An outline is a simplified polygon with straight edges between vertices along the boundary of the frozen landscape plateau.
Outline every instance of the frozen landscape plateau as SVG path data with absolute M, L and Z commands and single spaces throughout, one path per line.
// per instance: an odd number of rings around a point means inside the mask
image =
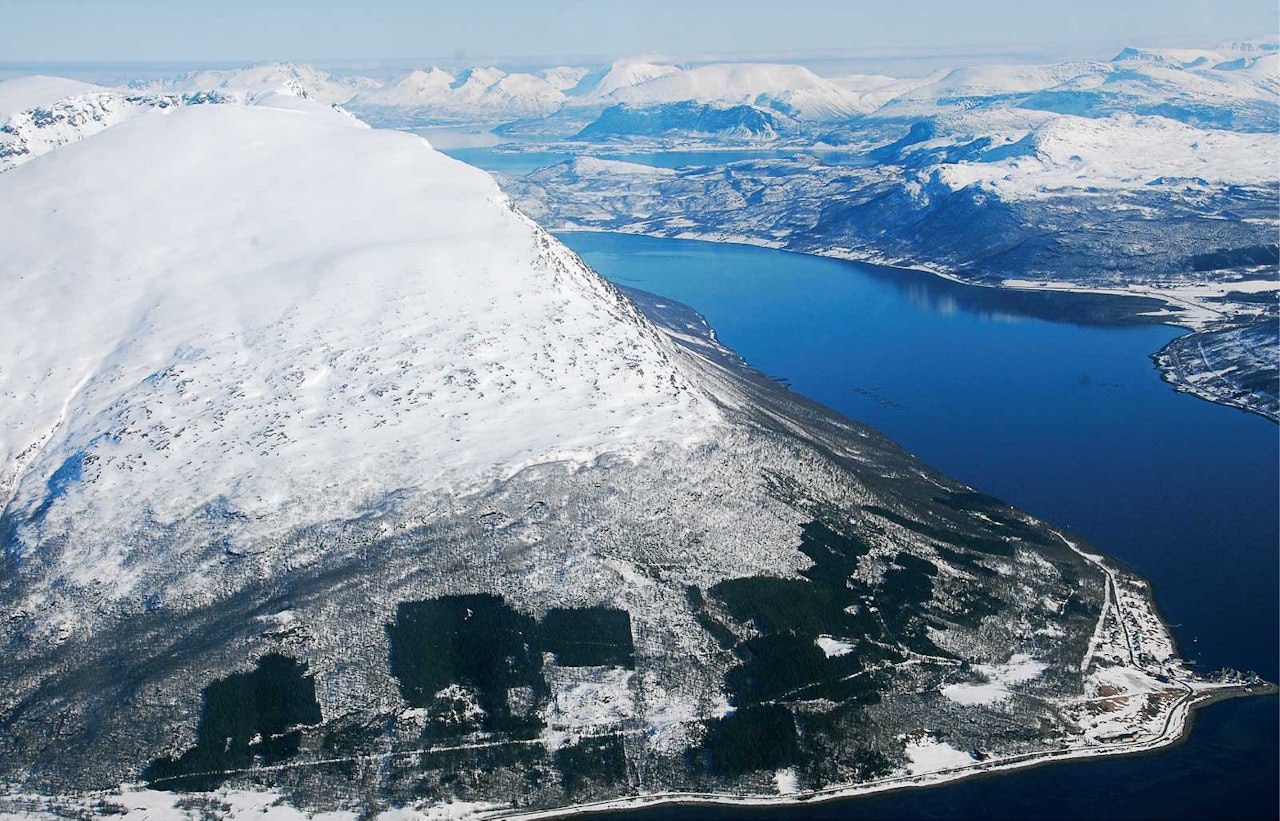
M 770 214 L 768 188 L 734 189 L 734 170 L 661 172 L 582 158 L 506 185 L 437 151 L 420 136 L 364 124 L 528 121 L 542 134 L 597 107 L 680 105 L 679 116 L 755 135 L 884 112 L 903 84 L 823 80 L 804 70 L 692 69 L 625 63 L 602 71 L 416 73 L 393 85 L 281 66 L 121 90 L 38 76 L 0 83 L 0 281 L 18 320 L 0 325 L 0 642 L 0 815 L 147 818 L 535 816 L 666 801 L 798 802 L 912 786 L 1055 760 L 1143 752 L 1180 739 L 1194 704 L 1275 688 L 1253 676 L 1199 675 L 1183 662 L 1144 580 L 1073 535 L 937 473 L 874 430 L 794 394 L 749 367 L 689 308 L 608 284 L 532 219 L 638 231 L 632 212 L 693 189 L 647 194 L 653 179 L 694 179 L 704 215 L 732 189 L 724 214 Z M 1045 119 L 1009 145 L 998 174 L 955 185 L 974 169 L 933 169 L 940 151 L 985 150 L 945 137 L 924 141 L 937 189 L 1062 205 L 1019 175 L 1026 157 L 1047 150 L 1029 176 L 1050 173 L 1055 141 L 1080 118 L 1103 148 L 1141 134 L 1176 157 L 1188 139 L 1227 153 L 1188 206 L 1188 237 L 1203 229 L 1196 202 L 1221 196 L 1253 216 L 1219 220 L 1230 264 L 1196 287 L 1258 293 L 1275 272 L 1265 258 L 1231 256 L 1275 220 L 1261 215 L 1275 159 L 1263 131 L 1208 131 L 1152 113 Z M 794 239 L 723 224 L 652 227 L 819 251 L 819 236 L 794 207 Z M 576 187 L 553 179 L 583 174 L 633 204 L 571 218 Z M 1102 195 L 1108 209 L 1126 198 L 1161 157 L 1142 154 L 1143 172 L 1122 171 Z M 905 160 L 899 170 L 844 169 L 885 175 L 888 199 L 910 195 Z M 1072 285 L 1129 288 L 1081 265 Z M 791 170 L 794 160 L 749 165 L 761 179 Z M 723 112 L 767 96 L 777 113 Z M 841 171 L 810 163 L 801 188 Z M 1256 323 L 1275 306 L 1246 299 Z M 909 254 L 886 236 L 884 258 Z M 1184 349 L 1179 373 L 1198 373 Z M 697 174 L 730 180 L 722 191 Z

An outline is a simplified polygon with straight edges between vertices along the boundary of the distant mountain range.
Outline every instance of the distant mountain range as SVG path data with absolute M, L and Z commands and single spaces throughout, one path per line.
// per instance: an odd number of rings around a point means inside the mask
M 341 103 L 374 124 L 415 125 L 465 124 L 494 126 L 520 120 L 562 117 L 573 118 L 614 105 L 657 106 L 691 101 L 727 107 L 751 105 L 811 123 L 834 123 L 869 115 L 884 119 L 911 119 L 1010 104 L 1030 110 L 1098 116 L 1121 111 L 1165 116 L 1194 125 L 1257 131 L 1275 130 L 1280 115 L 1270 100 L 1280 86 L 1280 51 L 1270 42 L 1227 43 L 1215 50 L 1125 48 L 1110 61 L 1071 61 L 1045 65 L 981 65 L 906 79 L 872 75 L 820 76 L 800 65 L 733 63 L 684 66 L 623 59 L 604 66 L 561 66 L 533 72 L 508 72 L 492 66 L 479 66 L 453 73 L 432 66 L 387 82 L 353 75 L 329 74 L 309 66 L 274 64 L 233 70 L 196 72 L 166 81 L 146 83 L 138 89 L 151 92 L 187 92 L 286 84 L 298 92 L 325 103 Z

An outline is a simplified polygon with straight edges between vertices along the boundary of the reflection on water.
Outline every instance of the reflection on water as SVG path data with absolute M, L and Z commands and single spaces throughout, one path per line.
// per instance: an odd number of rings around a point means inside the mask
M 1083 326 L 1110 327 L 1162 324 L 1161 320 L 1144 314 L 1168 309 L 1164 302 L 1146 297 L 1117 297 L 1105 294 L 1075 293 L 1047 290 L 1015 290 L 958 283 L 923 271 L 858 264 L 859 272 L 898 289 L 912 305 L 940 315 L 950 315 L 962 312 L 988 321 L 1019 322 L 1030 318 Z

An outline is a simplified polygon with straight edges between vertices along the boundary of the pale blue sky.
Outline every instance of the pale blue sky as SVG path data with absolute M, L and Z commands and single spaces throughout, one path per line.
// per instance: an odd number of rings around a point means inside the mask
M 630 0 L 462 0 L 448 3 L 416 0 L 0 0 L 0 62 L 125 61 L 205 63 L 272 59 L 325 61 L 412 58 L 443 60 L 501 58 L 538 61 L 650 54 L 685 60 L 702 56 L 801 56 L 837 52 L 984 52 L 1102 53 L 1126 43 L 1206 45 L 1239 37 L 1275 35 L 1280 26 L 1277 0 L 878 0 Z

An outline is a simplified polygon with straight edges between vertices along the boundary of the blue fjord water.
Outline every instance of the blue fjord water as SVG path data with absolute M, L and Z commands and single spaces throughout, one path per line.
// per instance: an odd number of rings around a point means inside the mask
M 865 155 L 843 150 L 765 149 L 679 150 L 647 152 L 620 152 L 617 146 L 602 146 L 596 151 L 575 153 L 548 151 L 533 151 L 517 152 L 496 150 L 490 146 L 442 148 L 443 153 L 487 171 L 519 176 L 580 156 L 628 162 L 660 168 L 708 167 L 749 160 L 788 159 L 804 156 L 814 157 L 826 165 L 858 165 L 867 163 Z
M 611 234 L 567 233 L 560 236 L 604 277 L 687 304 L 705 315 L 722 340 L 763 372 L 788 381 L 794 390 L 877 427 L 928 463 L 954 477 L 1077 533 L 1153 582 L 1161 611 L 1173 625 L 1184 654 L 1206 670 L 1233 666 L 1277 680 L 1280 585 L 1280 443 L 1274 423 L 1172 391 L 1147 358 L 1181 331 L 1160 325 L 1125 323 L 1126 303 L 1112 299 L 1016 294 L 949 283 L 933 276 L 751 247 Z M 804 809 L 699 810 L 698 817 L 767 818 L 799 817 L 1040 818 L 1277 817 L 1277 699 L 1226 702 L 1200 711 L 1189 742 L 1148 757 L 1093 760 Z M 690 808 L 669 808 L 622 814 L 628 818 L 676 818 Z

